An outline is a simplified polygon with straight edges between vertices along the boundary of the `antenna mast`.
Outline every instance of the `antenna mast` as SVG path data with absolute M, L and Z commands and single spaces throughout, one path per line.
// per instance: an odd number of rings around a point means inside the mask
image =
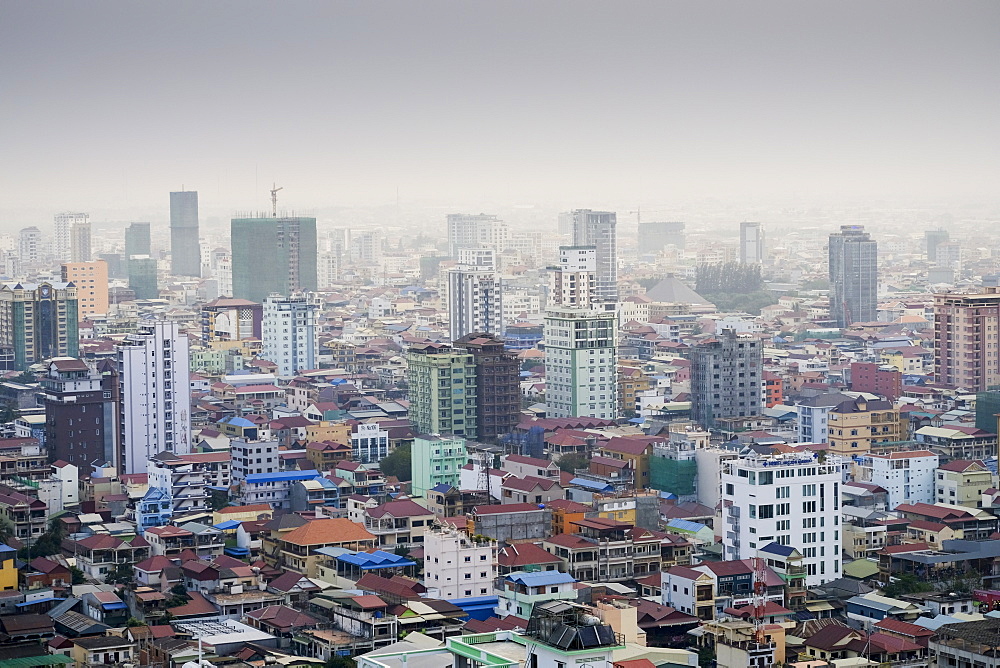
M 282 187 L 275 187 L 276 184 L 273 183 L 270 191 L 272 204 L 272 216 L 276 218 L 277 216 L 277 193 L 284 188 Z

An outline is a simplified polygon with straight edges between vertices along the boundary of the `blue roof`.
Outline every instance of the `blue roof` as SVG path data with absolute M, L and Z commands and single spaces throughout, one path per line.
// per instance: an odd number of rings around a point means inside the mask
M 37 599 L 29 601 L 22 602 L 16 604 L 16 607 L 24 607 L 36 604 L 41 603 L 56 601 L 64 601 L 64 598 L 52 597 Z
M 680 519 L 673 519 L 665 525 L 669 528 L 696 533 L 708 527 L 706 525 L 688 520 Z
M 416 566 L 415 562 L 411 561 L 402 556 L 380 550 L 370 553 L 362 552 L 342 554 L 336 557 L 338 561 L 355 565 L 364 570 L 368 570 L 412 566 Z
M 214 528 L 221 530 L 227 530 L 234 529 L 241 525 L 241 522 L 236 520 L 227 520 L 214 525 Z
M 795 548 L 775 542 L 771 542 L 765 546 L 760 550 L 786 557 L 793 553 Z
M 305 470 L 303 471 L 290 471 L 274 473 L 269 473 L 251 474 L 246 477 L 246 482 L 253 484 L 271 482 L 276 482 L 304 480 L 320 477 L 318 470 Z
M 439 483 L 430 489 L 429 491 L 432 491 L 444 493 L 449 491 L 453 487 L 446 483 Z
M 16 554 L 17 550 L 16 549 L 5 544 L 0 544 L 0 553 L 15 552 Z
M 614 487 L 607 483 L 603 483 L 582 478 L 573 478 L 568 484 L 595 490 L 602 490 L 614 489 Z
M 229 556 L 237 558 L 248 556 L 250 554 L 250 550 L 247 548 L 232 546 L 234 547 L 227 547 L 224 549 L 224 553 Z
M 103 603 L 101 607 L 106 610 L 115 610 L 126 609 L 127 605 L 123 602 L 113 602 L 109 603 Z
M 509 574 L 505 579 L 523 584 L 528 587 L 546 586 L 559 584 L 576 582 L 576 579 L 567 573 L 556 571 L 540 571 L 536 572 L 517 572 Z
M 237 416 L 233 416 L 235 417 L 225 418 L 218 422 L 228 424 L 235 426 L 244 427 L 256 427 L 257 425 L 253 422 L 245 418 Z

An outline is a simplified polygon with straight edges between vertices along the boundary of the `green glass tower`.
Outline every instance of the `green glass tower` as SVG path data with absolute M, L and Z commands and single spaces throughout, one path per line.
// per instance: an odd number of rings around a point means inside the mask
M 295 217 L 233 218 L 231 222 L 233 297 L 261 303 L 273 292 L 285 296 L 302 291 L 315 291 L 317 287 L 317 239 L 315 218 Z

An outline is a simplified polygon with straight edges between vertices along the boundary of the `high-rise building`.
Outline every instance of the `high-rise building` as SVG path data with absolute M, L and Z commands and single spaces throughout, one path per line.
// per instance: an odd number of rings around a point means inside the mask
M 638 235 L 640 252 L 659 252 L 671 245 L 684 250 L 686 241 L 685 234 L 686 223 L 682 222 L 639 222 L 638 227 Z
M 108 313 L 108 267 L 106 262 L 102 260 L 87 262 L 76 262 L 62 264 L 62 282 L 75 284 L 77 291 L 78 316 L 82 321 L 94 315 Z
M 980 294 L 935 294 L 934 313 L 934 374 L 935 382 L 960 388 L 967 392 L 982 392 L 1000 384 L 1000 306 L 1000 289 L 987 285 Z
M 89 221 L 89 214 L 85 213 L 61 213 L 54 216 L 54 228 L 53 251 L 56 260 L 61 263 L 72 259 L 72 229 L 79 224 L 87 224 Z
M 942 243 L 947 243 L 949 240 L 949 232 L 943 228 L 936 230 L 927 230 L 924 235 L 925 239 L 926 256 L 929 261 L 936 263 L 938 262 L 937 253 L 937 246 Z
M 593 306 L 596 289 L 596 248 L 592 246 L 560 246 L 559 251 L 559 264 L 549 268 L 549 284 L 548 307 L 556 306 L 589 309 Z
M 201 261 L 199 235 L 198 192 L 194 191 L 170 192 L 171 267 L 171 274 L 179 276 L 201 276 Z
M 806 573 L 806 585 L 812 587 L 839 578 L 841 574 L 840 484 L 842 479 L 842 463 L 839 457 L 831 455 L 821 464 L 813 452 L 759 456 L 755 455 L 722 462 L 722 509 L 724 524 L 722 539 L 725 561 L 758 557 L 758 551 L 772 543 L 794 548 L 802 554 Z
M 475 364 L 477 407 L 477 440 L 484 442 L 495 442 L 500 436 L 511 433 L 519 422 L 521 403 L 519 380 L 520 365 L 515 353 L 507 351 L 503 340 L 495 334 L 481 333 L 469 333 L 451 344 L 456 351 L 466 351 L 472 354 Z
M 447 216 L 447 233 L 449 256 L 457 258 L 461 249 L 478 247 L 484 244 L 499 253 L 505 249 L 510 234 L 508 225 L 496 215 L 480 214 L 451 214 Z
M 349 249 L 351 261 L 357 266 L 362 267 L 377 268 L 381 266 L 383 255 L 383 235 L 381 230 L 363 230 L 359 231 L 351 231 L 349 235 Z
M 122 254 L 116 253 L 101 253 L 98 257 L 107 264 L 109 279 L 114 279 L 127 278 L 127 265 L 123 260 Z
M 120 409 L 120 429 L 122 444 L 119 470 L 124 473 L 146 473 L 149 460 L 155 455 L 165 451 L 184 455 L 190 452 L 190 406 L 189 347 L 187 335 L 181 333 L 177 323 L 165 321 L 152 321 L 140 325 L 137 332 L 129 335 L 118 348 Z
M 71 248 L 70 257 L 71 262 L 88 262 L 92 259 L 91 236 L 91 226 L 90 222 L 78 222 L 71 228 L 70 233 Z
M 450 335 L 453 341 L 472 332 L 483 332 L 502 334 L 504 329 L 501 279 L 496 270 L 487 265 L 462 264 L 448 271 L 448 306 Z M 461 253 L 468 253 L 464 248 Z
M 475 438 L 478 432 L 476 364 L 474 356 L 470 353 L 453 349 L 446 345 L 429 343 L 410 346 L 407 354 L 410 407 L 410 417 L 419 432 L 427 434 L 451 434 L 465 438 Z
M 151 247 L 151 227 L 149 222 L 132 222 L 125 230 L 125 234 L 124 255 L 126 259 L 134 255 L 141 255 L 148 256 L 152 254 Z
M 128 287 L 135 292 L 135 299 L 159 299 L 158 274 L 158 267 L 156 259 L 148 256 L 133 256 L 128 259 Z
M 746 264 L 762 264 L 765 259 L 765 234 L 763 225 L 758 222 L 742 222 L 740 225 L 740 262 Z
M 832 233 L 829 238 L 830 317 L 835 320 L 838 327 L 845 328 L 856 322 L 871 322 L 876 320 L 877 314 L 878 263 L 877 254 L 877 244 L 865 230 L 863 225 L 843 225 L 839 233 Z
M 288 218 L 234 218 L 231 222 L 233 296 L 261 303 L 271 294 L 287 295 L 302 292 L 313 292 L 317 290 L 317 239 L 315 218 L 292 217 Z
M 618 299 L 617 270 L 617 247 L 616 216 L 615 212 L 605 212 L 582 209 L 573 211 L 573 246 L 594 246 L 596 251 L 596 301 L 608 305 L 603 308 L 613 308 Z
M 221 297 L 202 305 L 202 341 L 207 344 L 215 342 L 240 341 L 251 339 L 262 340 L 263 305 L 247 300 Z
M 95 462 L 115 462 L 117 458 L 117 412 L 110 388 L 105 388 L 105 377 L 81 360 L 68 357 L 58 357 L 50 360 L 41 383 L 43 389 L 42 402 L 45 409 L 46 442 L 51 459 L 64 461 L 86 470 Z
M 34 226 L 20 229 L 18 248 L 19 263 L 21 272 L 28 267 L 36 267 L 40 264 L 42 255 L 42 236 L 40 230 Z
M 277 375 L 284 378 L 294 377 L 300 370 L 308 370 L 316 368 L 316 350 L 317 346 L 316 317 L 319 305 L 304 294 L 298 294 L 287 297 L 272 295 L 266 298 L 263 304 L 262 341 L 262 353 L 265 359 L 277 364 Z
M 750 417 L 760 415 L 762 410 L 762 344 L 760 339 L 747 335 L 738 335 L 735 330 L 725 329 L 715 338 L 701 342 L 690 349 L 691 372 L 692 418 L 704 428 L 711 429 L 718 427 L 716 421 L 723 418 Z
M 617 374 L 616 313 L 612 312 L 572 308 L 557 307 L 546 311 L 544 324 L 547 416 L 552 417 L 588 417 L 612 419 L 617 418 Z
M 79 348 L 77 289 L 72 284 L 43 282 L 39 284 L 16 283 L 0 286 L 0 370 L 23 370 L 33 364 L 55 357 L 78 357 Z

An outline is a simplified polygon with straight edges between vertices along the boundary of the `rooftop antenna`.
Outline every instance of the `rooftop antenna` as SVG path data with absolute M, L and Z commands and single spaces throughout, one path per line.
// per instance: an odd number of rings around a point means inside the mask
M 277 207 L 277 193 L 284 188 L 282 187 L 275 187 L 274 182 L 270 191 L 271 195 L 272 207 L 272 216 L 276 218 L 277 216 L 276 205 Z

